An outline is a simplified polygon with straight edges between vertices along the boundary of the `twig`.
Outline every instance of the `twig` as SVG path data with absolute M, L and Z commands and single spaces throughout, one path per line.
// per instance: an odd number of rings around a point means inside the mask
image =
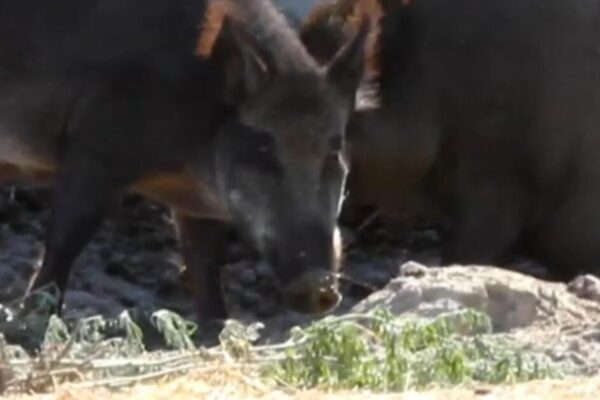
M 163 353 L 163 358 L 152 359 L 150 354 L 146 353 L 138 358 L 116 359 L 99 359 L 95 360 L 91 357 L 81 360 L 67 357 L 75 341 L 78 329 L 76 329 L 66 344 L 54 358 L 48 362 L 41 357 L 34 360 L 14 360 L 10 365 L 11 370 L 16 377 L 6 383 L 6 390 L 13 388 L 23 388 L 31 392 L 45 390 L 50 385 L 55 385 L 67 382 L 68 388 L 91 388 L 101 386 L 119 387 L 126 386 L 139 382 L 157 379 L 184 372 L 198 371 L 205 373 L 218 370 L 224 366 L 221 362 L 216 365 L 207 365 L 217 360 L 225 361 L 226 365 L 237 368 L 252 366 L 260 366 L 279 361 L 285 358 L 280 351 L 300 346 L 308 340 L 308 336 L 291 339 L 284 343 L 273 345 L 267 345 L 251 348 L 251 352 L 258 355 L 256 360 L 249 362 L 226 362 L 227 352 L 218 347 L 211 349 L 203 349 L 190 352 L 173 354 Z M 127 376 L 104 378 L 85 382 L 86 379 L 97 377 L 105 371 L 121 368 L 137 369 L 132 376 Z M 365 319 L 364 316 L 357 315 L 348 317 L 332 319 L 331 323 L 338 323 L 347 320 Z M 267 390 L 254 382 L 249 382 L 249 378 L 243 375 L 239 377 L 249 385 L 260 391 Z M 141 373 L 143 369 L 160 369 L 151 372 Z
M 129 377 L 111 378 L 68 385 L 68 388 L 74 388 L 78 389 L 85 388 L 92 388 L 101 386 L 116 387 L 121 387 L 144 381 L 152 380 L 167 376 L 185 372 L 200 372 L 204 373 L 218 370 L 221 366 L 215 366 L 200 368 L 193 364 L 189 364 L 176 368 L 174 368 L 147 374 Z
M 57 365 L 67 354 L 71 350 L 75 343 L 76 337 L 80 330 L 82 326 L 82 321 L 80 320 L 75 327 L 72 333 L 67 342 L 63 348 L 60 352 L 48 365 L 48 369 L 50 369 Z
M 196 359 L 199 355 L 195 353 L 182 355 L 169 358 L 152 360 L 142 359 L 121 359 L 115 360 L 107 359 L 91 360 L 90 365 L 95 369 L 109 369 L 123 367 L 156 367 L 184 361 L 190 361 Z
M 341 273 L 337 275 L 338 279 L 345 281 L 359 287 L 361 287 L 368 290 L 372 292 L 374 292 L 378 290 L 375 286 L 360 282 L 349 276 Z
M 368 217 L 366 217 L 362 224 L 357 228 L 357 231 L 360 232 L 367 228 L 370 224 L 371 225 L 380 214 L 380 213 L 379 209 L 375 209 Z
M 69 376 L 76 375 L 78 379 L 82 380 L 82 382 L 85 378 L 84 374 L 79 370 L 75 368 L 72 368 L 68 369 L 64 369 L 52 371 L 49 374 L 55 377 L 60 376 Z

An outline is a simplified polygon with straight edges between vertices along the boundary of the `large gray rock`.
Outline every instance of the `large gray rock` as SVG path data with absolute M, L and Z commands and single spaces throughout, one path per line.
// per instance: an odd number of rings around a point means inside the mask
M 393 280 L 383 289 L 373 294 L 356 305 L 351 312 L 364 313 L 379 307 L 387 308 L 396 315 L 429 318 L 463 309 L 475 309 L 489 315 L 495 333 L 507 335 L 540 348 L 556 359 L 571 360 L 591 373 L 600 372 L 600 304 L 595 297 L 597 280 L 586 277 L 569 285 L 544 281 L 519 273 L 492 267 L 470 266 L 456 266 L 437 268 L 428 268 L 410 261 L 401 267 L 401 275 Z
M 410 261 L 400 268 L 401 273 L 384 288 L 354 306 L 352 312 L 363 313 L 379 307 L 389 308 L 394 314 L 427 318 L 463 309 L 475 309 L 489 315 L 495 333 L 509 336 L 542 349 L 554 358 L 572 361 L 591 373 L 600 371 L 600 304 L 591 293 L 596 281 L 588 277 L 578 284 L 585 289 L 574 290 L 575 284 L 551 283 L 515 272 L 492 267 L 470 266 L 455 266 L 439 268 L 428 268 Z M 587 299 L 577 295 L 582 293 Z
M 412 314 L 423 317 L 432 317 L 450 311 L 469 308 L 481 311 L 490 316 L 495 332 L 505 332 L 518 328 L 524 328 L 559 320 L 564 323 L 569 321 L 581 323 L 600 323 L 600 304 L 581 298 L 570 292 L 565 284 L 542 281 L 519 273 L 492 267 L 470 266 L 455 266 L 439 268 L 428 268 L 412 262 L 401 266 L 401 275 L 390 282 L 384 289 L 373 294 L 355 306 L 352 311 L 365 312 L 380 306 L 388 307 L 394 314 Z
M 590 274 L 586 274 L 578 277 L 568 284 L 568 290 L 573 293 L 582 298 L 592 300 L 600 303 L 600 278 Z

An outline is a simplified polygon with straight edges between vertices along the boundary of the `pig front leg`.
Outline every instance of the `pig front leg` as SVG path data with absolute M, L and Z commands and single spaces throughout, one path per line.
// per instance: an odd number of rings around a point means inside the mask
M 511 251 L 523 229 L 527 202 L 527 198 L 523 190 L 515 185 L 500 183 L 496 181 L 491 180 L 477 184 L 471 183 L 457 199 L 454 227 L 450 244 L 445 253 L 444 264 L 450 263 L 496 265 L 507 261 Z
M 105 164 L 81 153 L 67 155 L 60 166 L 53 190 L 53 197 L 51 215 L 45 241 L 45 253 L 41 269 L 33 281 L 29 291 L 38 289 L 54 283 L 60 292 L 56 312 L 60 313 L 72 265 L 77 257 L 99 227 L 107 212 L 117 198 L 121 185 L 112 177 L 108 168 Z
M 229 224 L 218 220 L 193 218 L 176 212 L 175 218 L 180 245 L 193 293 L 198 321 L 204 325 L 210 323 L 215 326 L 228 317 L 222 290 L 222 267 L 226 262 L 228 243 L 230 228 Z

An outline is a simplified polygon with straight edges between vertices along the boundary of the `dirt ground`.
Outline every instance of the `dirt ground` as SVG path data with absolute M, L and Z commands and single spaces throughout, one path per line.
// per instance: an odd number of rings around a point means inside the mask
M 66 294 L 63 316 L 69 321 L 100 314 L 106 317 L 116 317 L 124 310 L 146 313 L 159 309 L 169 309 L 187 318 L 194 318 L 191 296 L 194 289 L 185 284 L 187 280 L 182 273 L 182 262 L 169 212 L 163 206 L 143 200 L 140 196 L 128 196 L 106 221 L 74 265 Z M 43 238 L 49 213 L 50 195 L 46 190 L 36 189 L 28 185 L 0 186 L 0 305 L 9 306 L 23 295 L 43 253 Z M 380 289 L 398 274 L 398 267 L 409 258 L 424 262 L 438 251 L 436 234 L 426 229 L 401 235 L 392 242 L 382 237 L 377 224 L 371 224 L 357 233 L 345 229 L 346 255 L 342 283 L 344 301 L 336 312 L 341 315 L 376 289 Z M 225 269 L 223 284 L 230 314 L 234 318 L 246 321 L 261 320 L 267 324 L 263 337 L 278 340 L 291 326 L 306 323 L 309 319 L 291 312 L 283 307 L 269 266 L 255 260 L 239 242 L 232 240 L 229 259 Z M 9 342 L 20 337 L 6 337 Z
M 264 384 L 252 380 L 237 372 L 225 369 L 207 376 L 203 374 L 194 374 L 169 381 L 139 385 L 125 391 L 113 392 L 103 388 L 97 389 L 79 389 L 59 388 L 55 394 L 10 397 L 6 400 L 94 400 L 100 398 L 107 400 L 127 400 L 132 398 L 148 400 L 227 399 L 247 399 L 284 400 L 288 399 L 309 400 L 352 400 L 369 399 L 392 400 L 540 400 L 560 399 L 569 400 L 597 400 L 600 396 L 600 377 L 561 380 L 535 381 L 521 384 L 497 386 L 478 386 L 471 388 L 435 389 L 419 392 L 412 391 L 399 394 L 377 394 L 365 392 L 344 392 L 330 393 L 319 391 L 291 391 L 275 390 Z
M 124 199 L 122 206 L 104 225 L 76 263 L 67 294 L 65 316 L 73 321 L 91 315 L 115 316 L 125 309 L 152 310 L 167 308 L 193 318 L 189 293 L 181 283 L 181 261 L 169 215 L 164 208 L 132 196 Z M 512 399 L 600 399 L 600 377 L 559 381 L 534 382 L 512 386 L 483 387 L 384 395 L 364 393 L 337 393 L 282 391 L 235 371 L 220 370 L 208 375 L 195 373 L 173 380 L 141 384 L 125 391 L 111 392 L 104 388 L 59 387 L 54 394 L 14 397 L 10 399 L 88 400 L 103 397 L 107 400 L 135 398 L 150 399 L 359 399 Z M 553 348 L 565 347 L 565 356 L 583 359 L 581 363 L 597 366 L 594 349 L 600 345 L 600 319 L 586 308 L 600 308 L 595 298 L 585 307 L 566 295 L 567 287 L 556 287 L 536 280 L 526 287 L 501 291 L 497 283 L 469 285 L 474 293 L 465 291 L 461 281 L 458 292 L 450 280 L 436 280 L 437 273 L 432 273 L 432 285 L 420 288 L 417 280 L 394 291 L 408 300 L 418 298 L 428 312 L 447 307 L 450 292 L 458 295 L 452 301 L 464 298 L 470 302 L 478 299 L 487 305 L 501 304 L 506 307 L 506 318 L 517 315 L 525 306 L 526 321 L 550 321 L 537 337 L 529 330 L 521 330 L 529 338 Z M 406 260 L 416 260 L 428 265 L 435 264 L 441 238 L 434 229 L 426 228 L 396 235 L 388 228 L 375 223 L 344 234 L 347 246 L 342 288 L 346 298 L 336 314 L 345 314 L 373 292 L 378 293 L 397 277 Z M 28 280 L 41 258 L 44 227 L 48 215 L 49 193 L 24 186 L 0 188 L 0 304 L 9 305 L 24 292 Z M 266 323 L 265 337 L 273 342 L 279 341 L 292 326 L 309 322 L 282 309 L 268 269 L 262 263 L 244 257 L 244 252 L 233 245 L 224 283 L 228 303 L 235 318 Z M 537 263 L 523 263 L 519 269 L 531 276 L 543 277 L 548 272 Z M 20 339 L 5 335 L 8 342 Z M 514 278 L 525 285 L 529 280 Z

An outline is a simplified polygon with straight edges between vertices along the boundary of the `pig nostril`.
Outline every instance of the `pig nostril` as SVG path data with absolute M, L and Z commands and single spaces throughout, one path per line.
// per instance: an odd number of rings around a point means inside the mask
M 298 312 L 306 314 L 323 314 L 337 307 L 341 300 L 341 294 L 337 291 L 336 278 L 333 274 L 316 271 L 307 273 L 284 289 L 284 300 L 291 308 Z
M 329 311 L 337 306 L 341 299 L 341 296 L 332 288 L 321 288 L 319 291 L 317 301 L 317 308 L 319 313 L 323 313 Z

